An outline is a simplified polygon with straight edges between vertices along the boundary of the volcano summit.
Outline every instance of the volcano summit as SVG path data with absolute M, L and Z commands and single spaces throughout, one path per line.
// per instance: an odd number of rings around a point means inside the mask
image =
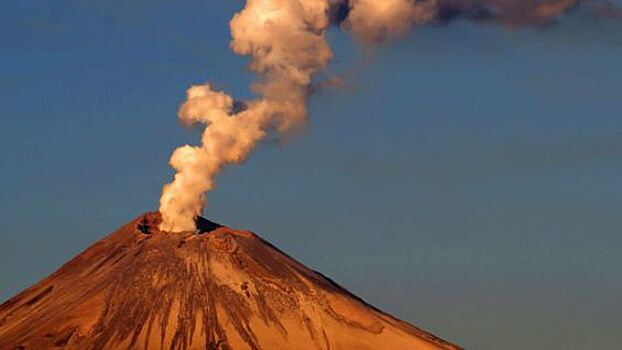
M 171 234 L 157 229 L 161 219 L 158 213 L 146 213 L 93 245 L 67 263 L 51 275 L 0 305 L 0 349 L 45 349 L 54 348 L 77 349 L 253 349 L 389 349 L 455 349 L 459 348 L 369 305 L 322 275 L 304 266 L 253 233 L 231 229 L 201 218 L 197 219 L 197 232 Z

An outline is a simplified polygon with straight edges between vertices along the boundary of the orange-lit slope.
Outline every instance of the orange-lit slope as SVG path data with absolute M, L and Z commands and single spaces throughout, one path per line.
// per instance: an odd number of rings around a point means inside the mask
M 204 219 L 198 221 L 202 232 L 174 234 L 155 230 L 160 219 L 158 213 L 149 213 L 136 219 L 92 246 L 51 275 L 0 306 L 0 349 L 46 349 L 50 348 L 87 349 L 339 349 L 459 349 L 454 346 L 407 323 L 394 318 L 372 307 L 320 274 L 300 264 L 255 234 L 219 226 Z

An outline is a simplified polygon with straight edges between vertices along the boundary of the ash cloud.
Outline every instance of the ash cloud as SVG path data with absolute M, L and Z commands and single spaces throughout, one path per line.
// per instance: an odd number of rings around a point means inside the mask
M 576 8 L 586 1 L 578 0 L 550 0 L 546 1 L 522 0 L 440 0 L 439 4 L 437 21 L 446 23 L 456 19 L 462 18 L 475 21 L 501 24 L 511 26 L 540 26 L 548 24 L 555 20 L 560 16 Z
M 545 27 L 554 23 L 566 14 L 576 10 L 583 9 L 597 17 L 613 19 L 622 19 L 622 9 L 611 1 L 605 0 L 385 0 L 381 1 L 367 0 L 346 0 L 334 5 L 333 13 L 338 13 L 343 15 L 331 17 L 345 29 L 351 31 L 362 41 L 380 42 L 392 37 L 398 36 L 408 33 L 413 26 L 422 25 L 442 25 L 461 20 L 500 25 L 507 27 Z
M 584 5 L 593 8 L 601 7 L 600 16 L 615 18 L 619 13 L 618 7 L 611 2 L 595 0 L 319 0 L 247 0 L 246 5 L 230 22 L 231 40 L 230 47 L 235 54 L 250 57 L 249 69 L 257 74 L 258 80 L 250 87 L 258 96 L 255 100 L 241 101 L 224 92 L 215 90 L 209 83 L 190 87 L 178 114 L 180 120 L 187 126 L 203 125 L 204 129 L 200 146 L 185 145 L 175 150 L 169 162 L 176 171 L 173 181 L 165 186 L 160 201 L 160 211 L 163 219 L 160 230 L 173 232 L 195 230 L 195 217 L 201 214 L 206 203 L 206 193 L 214 188 L 216 175 L 227 165 L 243 163 L 260 141 L 275 133 L 287 133 L 303 127 L 307 118 L 307 99 L 316 91 L 330 87 L 339 88 L 344 86 L 343 81 L 337 78 L 318 83 L 313 81 L 327 66 L 334 55 L 325 35 L 329 27 L 338 26 L 349 32 L 361 42 L 373 44 L 385 41 L 408 34 L 414 26 L 437 25 L 460 19 L 499 24 L 510 27 L 525 26 L 541 27 L 551 23 L 570 11 Z

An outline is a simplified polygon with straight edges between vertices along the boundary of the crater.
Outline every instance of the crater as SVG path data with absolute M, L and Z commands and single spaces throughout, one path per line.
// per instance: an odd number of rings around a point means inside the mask
M 159 212 L 151 212 L 144 214 L 141 218 L 136 221 L 136 231 L 142 234 L 146 235 L 150 235 L 156 233 L 162 233 L 159 229 L 160 224 L 162 221 L 161 216 Z M 209 233 L 224 226 L 199 216 L 198 215 L 195 219 L 196 230 L 195 233 L 200 234 L 204 234 Z

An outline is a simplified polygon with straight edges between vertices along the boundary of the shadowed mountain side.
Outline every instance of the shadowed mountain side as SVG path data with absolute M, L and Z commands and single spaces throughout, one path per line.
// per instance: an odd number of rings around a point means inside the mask
M 460 349 L 434 336 L 377 310 L 322 275 L 302 265 L 253 233 L 230 229 L 201 218 L 197 218 L 198 231 L 174 234 L 157 230 L 161 218 L 158 213 L 148 213 L 127 224 L 81 253 L 48 277 L 0 305 L 0 349 L 44 349 L 51 348 L 82 349 L 368 349 Z

